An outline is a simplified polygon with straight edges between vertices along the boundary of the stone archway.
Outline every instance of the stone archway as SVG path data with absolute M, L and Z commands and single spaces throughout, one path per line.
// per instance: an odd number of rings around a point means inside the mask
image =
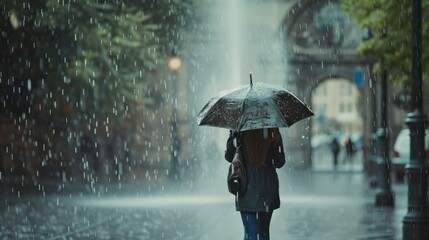
M 346 14 L 341 11 L 339 1 L 331 0 L 321 0 L 317 1 L 305 0 L 296 3 L 290 10 L 283 21 L 282 30 L 284 37 L 284 49 L 288 59 L 287 86 L 306 102 L 310 102 L 312 91 L 322 79 L 329 79 L 339 77 L 347 79 L 356 79 L 363 96 L 370 96 L 369 83 L 364 79 L 369 79 L 367 70 L 369 65 L 368 61 L 356 55 L 355 50 L 361 40 L 362 30 L 347 18 Z M 286 131 L 285 146 L 288 152 L 294 157 L 288 162 L 292 167 L 305 168 L 312 166 L 310 145 L 312 128 L 308 121 L 302 121 Z M 368 122 L 369 111 L 368 107 L 363 107 L 362 114 L 364 119 L 363 130 L 364 139 L 368 139 Z

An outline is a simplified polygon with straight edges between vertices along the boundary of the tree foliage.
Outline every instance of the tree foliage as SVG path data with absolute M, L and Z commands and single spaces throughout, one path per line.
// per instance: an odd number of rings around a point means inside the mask
M 52 0 L 14 0 L 10 1 L 2 1 L 3 20 L 8 21 L 11 14 L 16 15 L 20 26 L 15 32 L 19 33 L 12 42 L 12 34 L 6 34 L 8 47 L 25 48 L 34 55 L 31 66 L 26 68 L 19 63 L 15 64 L 9 75 L 13 75 L 21 71 L 27 72 L 28 78 L 38 78 L 35 83 L 44 93 L 38 95 L 45 99 L 47 93 L 55 100 L 49 102 L 49 109 L 58 105 L 65 105 L 84 116 L 97 115 L 97 118 L 119 120 L 138 107 L 150 103 L 150 98 L 145 93 L 145 89 L 150 81 L 154 70 L 165 62 L 166 49 L 178 44 L 187 22 L 193 16 L 192 7 L 193 1 L 162 0 L 152 1 L 116 0 L 82 1 L 66 0 L 62 1 Z M 36 69 L 38 74 L 29 73 L 30 69 Z M 8 59 L 16 59 L 15 55 L 11 54 Z
M 389 72 L 390 79 L 405 86 L 409 84 L 411 75 L 412 33 L 412 14 L 411 7 L 412 1 L 406 0 L 399 0 L 395 1 L 385 0 L 342 0 L 342 7 L 349 15 L 353 19 L 363 28 L 369 29 L 371 33 L 371 37 L 361 43 L 358 48 L 358 52 L 363 55 L 370 57 L 376 64 L 375 71 L 379 72 L 385 70 Z M 429 52 L 425 51 L 425 47 L 429 41 L 429 25 L 425 24 L 429 19 L 429 0 L 422 0 L 422 14 L 423 18 L 422 35 L 423 50 L 422 55 L 423 66 L 427 65 L 429 61 Z M 423 68 L 423 79 L 428 82 L 429 74 L 429 69 Z

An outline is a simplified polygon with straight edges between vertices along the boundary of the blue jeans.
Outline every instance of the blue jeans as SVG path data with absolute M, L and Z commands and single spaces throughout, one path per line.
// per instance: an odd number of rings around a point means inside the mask
M 241 212 L 242 222 L 243 220 L 244 229 L 245 233 L 244 240 L 268 240 L 270 239 L 269 234 L 269 228 L 272 215 L 273 211 L 269 212 Z

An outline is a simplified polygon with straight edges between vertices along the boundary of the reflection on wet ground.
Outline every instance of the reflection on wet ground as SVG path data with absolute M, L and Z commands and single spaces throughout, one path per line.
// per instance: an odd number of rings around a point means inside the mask
M 204 190 L 185 193 L 165 190 L 157 193 L 143 193 L 101 197 L 74 195 L 66 195 L 28 196 L 14 199 L 13 203 L 5 198 L 1 218 L 0 239 L 208 239 L 241 239 L 243 232 L 239 215 L 235 210 L 234 197 L 227 192 L 224 181 L 209 187 L 203 186 Z M 347 173 L 299 171 L 294 172 L 280 171 L 281 194 L 282 206 L 274 213 L 271 226 L 271 239 L 401 239 L 402 219 L 406 212 L 406 184 L 394 184 L 393 189 L 396 195 L 396 206 L 392 208 L 374 208 L 375 190 L 370 188 L 365 173 Z

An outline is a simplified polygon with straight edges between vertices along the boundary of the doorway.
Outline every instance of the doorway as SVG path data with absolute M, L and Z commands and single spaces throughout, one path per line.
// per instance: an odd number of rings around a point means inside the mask
M 338 170 L 359 171 L 363 171 L 363 155 L 362 151 L 363 139 L 362 95 L 360 90 L 351 80 L 343 78 L 331 78 L 320 82 L 312 91 L 311 104 L 316 117 L 311 119 L 312 131 L 311 148 L 312 166 L 314 170 Z

